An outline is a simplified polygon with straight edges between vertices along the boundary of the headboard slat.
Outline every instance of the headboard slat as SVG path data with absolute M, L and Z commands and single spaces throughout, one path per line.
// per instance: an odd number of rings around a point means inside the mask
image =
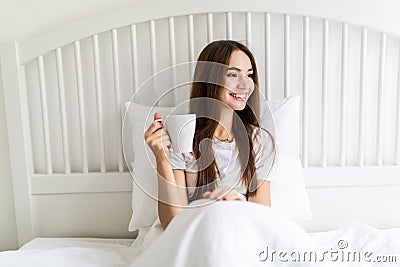
M 122 129 L 123 112 L 122 105 L 123 101 L 121 101 L 121 81 L 120 68 L 119 51 L 118 34 L 117 29 L 112 29 L 112 50 L 113 72 L 114 83 L 115 105 L 115 109 L 117 114 L 119 114 L 117 121 L 117 128 L 114 130 L 118 133 L 116 137 L 118 146 L 117 151 L 118 149 L 118 168 L 119 172 L 124 172 L 124 163 L 122 143 L 121 137 Z
M 208 13 L 207 16 L 207 39 L 208 43 L 212 42 L 214 40 L 213 23 L 213 15 L 212 13 Z
M 284 97 L 288 97 L 290 94 L 290 81 L 289 83 L 290 75 L 290 27 L 291 29 L 290 20 L 290 15 L 285 13 L 284 18 L 284 89 Z
M 252 47 L 252 17 L 250 12 L 246 12 L 246 42 L 249 47 Z
M 271 14 L 269 13 L 265 13 L 265 91 L 266 99 L 269 100 L 271 99 L 271 67 L 270 69 L 271 63 Z
M 189 62 L 193 62 L 195 61 L 194 38 L 194 30 L 193 19 L 193 15 L 189 15 L 187 16 L 188 22 L 188 34 L 189 58 Z M 194 73 L 194 69 L 193 64 L 190 64 L 190 74 L 192 74 Z
M 233 39 L 232 38 L 232 31 L 233 33 L 232 24 L 232 12 L 227 12 L 226 15 L 226 34 L 227 32 L 226 37 L 229 40 Z
M 302 36 L 303 38 L 303 65 L 302 63 L 303 71 L 302 98 L 302 126 L 303 124 L 302 131 L 302 147 L 301 145 L 302 153 L 302 159 L 303 167 L 308 167 L 308 134 L 309 124 L 308 119 L 309 115 L 308 112 L 309 84 L 309 27 L 310 29 L 309 22 L 309 17 L 305 16 L 303 18 Z
M 327 121 L 328 99 L 328 72 L 329 56 L 328 58 L 329 50 L 328 44 L 329 42 L 329 22 L 326 18 L 323 21 L 323 26 L 322 55 L 322 97 L 321 120 L 322 120 L 321 127 L 321 166 L 326 168 L 327 164 Z
M 130 30 L 131 45 L 132 61 L 132 71 L 133 87 L 133 91 L 135 94 L 138 90 L 139 88 L 139 84 L 138 77 L 139 79 L 138 70 L 138 57 L 137 46 L 138 48 L 137 41 L 137 34 L 136 25 L 131 25 Z
M 42 116 L 43 130 L 45 149 L 46 169 L 46 173 L 48 174 L 52 174 L 52 160 L 50 140 L 50 135 L 49 124 L 48 111 L 47 96 L 46 89 L 45 72 L 44 67 L 43 56 L 39 56 L 37 60 L 38 67 L 39 73 L 39 78 L 41 102 L 41 106 L 42 110 L 41 112 Z
M 170 66 L 175 66 L 176 64 L 176 49 L 175 38 L 176 40 L 175 33 L 175 27 L 174 18 L 170 16 L 168 25 L 169 33 L 169 45 L 170 51 L 169 49 L 170 55 Z M 177 83 L 176 70 L 176 69 L 172 67 L 171 72 L 172 86 L 174 89 Z M 174 105 L 178 104 L 178 97 L 177 90 L 173 90 L 172 94 L 173 92 Z
M 400 45 L 398 45 L 398 49 L 399 53 L 397 64 L 398 69 L 397 86 L 397 92 L 396 111 L 396 139 L 395 143 L 396 147 L 395 156 L 395 164 L 399 166 L 400 166 Z
M 103 120 L 104 122 L 103 108 L 102 85 L 100 75 L 101 75 L 100 68 L 99 39 L 96 33 L 92 38 L 94 65 L 95 82 L 96 96 L 97 117 L 98 125 L 99 144 L 100 148 L 100 172 L 104 173 L 106 170 L 105 150 L 104 137 L 104 127 Z
M 86 121 L 85 102 L 84 95 L 83 80 L 82 71 L 81 50 L 80 41 L 74 41 L 76 72 L 77 83 L 78 97 L 79 112 L 80 126 L 81 144 L 82 162 L 82 173 L 88 173 L 88 167 L 87 144 L 87 138 Z
M 156 74 L 158 70 L 157 63 L 157 59 L 156 40 L 156 35 L 155 22 L 156 21 L 152 20 L 149 22 L 150 28 L 150 37 L 151 65 L 151 74 L 154 75 Z M 158 80 L 154 79 L 153 82 L 153 93 L 155 97 L 157 94 L 158 88 L 158 84 L 155 82 Z
M 376 164 L 381 167 L 383 160 L 383 132 L 382 134 L 383 126 L 383 95 L 385 79 L 385 75 L 384 71 L 386 60 L 386 33 L 380 33 L 379 57 L 379 70 L 378 83 L 377 106 L 377 125 L 376 156 L 377 154 Z
M 62 132 L 63 152 L 64 160 L 64 170 L 65 174 L 69 175 L 71 171 L 70 164 L 69 139 L 68 130 L 67 118 L 66 103 L 65 90 L 64 73 L 61 48 L 57 48 L 56 51 L 57 78 L 59 95 L 60 109 L 61 122 Z
M 341 66 L 341 74 L 340 93 L 341 97 L 340 104 L 340 159 L 340 166 L 344 167 L 346 164 L 346 134 L 347 122 L 346 118 L 347 110 L 347 76 L 348 54 L 348 23 L 342 23 L 342 43 Z
M 368 32 L 367 28 L 363 27 L 362 29 L 361 46 L 360 72 L 359 105 L 359 121 L 358 144 L 358 166 L 364 166 L 364 151 L 365 121 L 364 115 L 365 113 L 365 92 L 366 74 L 367 56 L 367 52 Z

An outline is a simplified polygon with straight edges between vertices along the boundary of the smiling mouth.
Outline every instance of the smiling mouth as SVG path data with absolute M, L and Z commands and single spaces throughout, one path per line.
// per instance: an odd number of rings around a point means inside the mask
M 241 101 L 245 101 L 246 97 L 246 94 L 241 94 L 231 93 L 230 95 L 235 99 Z

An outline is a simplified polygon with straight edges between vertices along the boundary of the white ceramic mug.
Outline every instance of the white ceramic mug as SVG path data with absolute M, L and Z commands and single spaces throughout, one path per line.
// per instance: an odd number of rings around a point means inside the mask
M 196 114 L 184 114 L 182 115 L 171 115 L 167 116 L 164 122 L 164 126 L 169 135 L 171 142 L 173 152 L 177 152 L 181 153 L 192 152 L 193 140 L 195 131 L 196 121 Z

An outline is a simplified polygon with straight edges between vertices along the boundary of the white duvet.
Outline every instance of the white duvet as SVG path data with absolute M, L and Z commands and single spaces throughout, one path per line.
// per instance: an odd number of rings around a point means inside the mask
M 35 249 L 26 249 L 0 253 L 0 266 L 139 266 L 274 266 L 400 266 L 400 229 L 384 230 L 378 230 L 363 224 L 351 224 L 333 231 L 308 234 L 299 226 L 265 206 L 249 202 L 233 201 L 225 201 L 199 208 L 187 209 L 181 212 L 170 224 L 164 233 L 153 231 L 152 242 L 147 241 L 147 247 L 139 256 L 135 256 L 136 250 L 130 247 L 110 245 L 106 246 L 92 245 L 83 246 L 73 245 L 59 247 Z

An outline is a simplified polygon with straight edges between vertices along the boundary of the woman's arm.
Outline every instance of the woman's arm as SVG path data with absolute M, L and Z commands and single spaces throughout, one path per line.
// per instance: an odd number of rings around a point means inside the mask
M 225 186 L 217 187 L 213 192 L 208 191 L 203 194 L 203 198 L 209 198 L 215 200 L 245 200 L 241 194 L 230 188 Z M 258 180 L 257 191 L 256 195 L 248 198 L 248 201 L 254 202 L 268 206 L 271 206 L 270 187 L 270 181 Z
M 186 190 L 186 183 L 185 174 L 183 170 L 172 170 L 169 160 L 166 161 L 157 161 L 158 181 L 158 212 L 161 224 L 165 230 L 169 223 L 180 211 L 181 211 L 183 207 L 188 205 L 188 202 Z
M 171 145 L 169 137 L 167 133 L 163 128 L 162 124 L 158 121 L 154 121 L 147 130 L 144 135 L 145 141 L 152 151 L 156 159 L 158 182 L 158 207 L 160 222 L 165 229 L 174 216 L 180 212 L 183 206 L 186 206 L 188 202 L 186 192 L 186 188 L 185 175 L 183 170 L 172 170 L 169 160 L 170 155 L 168 147 Z M 159 113 L 154 113 L 154 120 L 162 119 Z
M 271 202 L 270 185 L 270 181 L 262 180 L 257 180 L 257 191 L 255 196 L 252 196 L 248 198 L 248 201 L 254 202 L 262 204 L 269 206 L 271 206 Z
M 273 167 L 276 156 L 276 152 L 275 143 L 272 136 L 269 132 L 261 128 L 259 128 L 254 131 L 254 138 L 253 136 L 256 159 L 255 168 L 256 166 L 257 187 L 255 195 L 248 198 L 248 201 L 250 201 L 266 205 L 267 206 L 271 206 L 271 199 L 270 182 L 271 178 L 269 178 Z

